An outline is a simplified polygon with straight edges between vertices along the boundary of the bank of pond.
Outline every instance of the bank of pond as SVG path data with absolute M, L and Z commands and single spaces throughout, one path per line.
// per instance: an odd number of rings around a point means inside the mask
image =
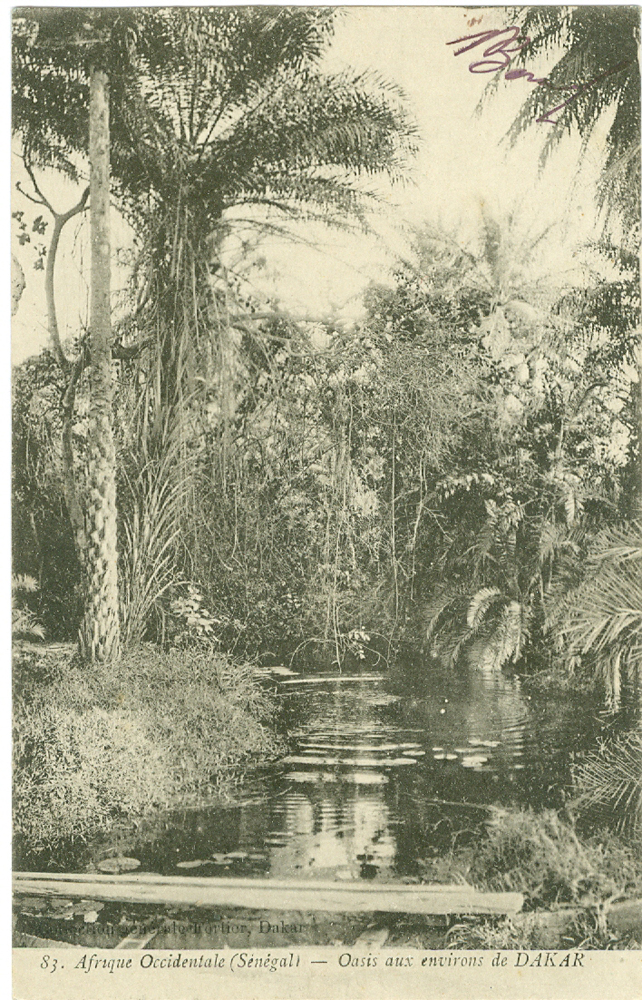
M 482 670 L 473 661 L 452 669 L 431 658 L 401 659 L 390 669 L 348 671 L 277 667 L 258 670 L 203 651 L 161 651 L 147 645 L 106 669 L 81 666 L 71 648 L 18 651 L 15 669 L 15 868 L 24 872 L 139 875 L 151 878 L 215 878 L 345 886 L 460 885 L 484 893 L 522 893 L 521 914 L 346 915 L 300 912 L 272 914 L 226 906 L 200 918 L 187 906 L 65 899 L 55 909 L 50 898 L 18 895 L 16 932 L 24 936 L 93 941 L 95 947 L 112 947 L 130 925 L 153 931 L 154 947 L 204 947 L 205 934 L 176 936 L 166 930 L 173 923 L 210 926 L 210 947 L 216 947 L 223 923 L 248 926 L 233 945 L 349 942 L 371 931 L 389 944 L 414 942 L 423 947 L 569 947 L 582 941 L 593 947 L 639 947 L 642 936 L 634 918 L 606 918 L 609 907 L 642 898 L 640 787 L 613 772 L 614 794 L 598 794 L 577 780 L 616 746 L 626 757 L 625 776 L 642 758 L 638 700 L 634 691 L 615 714 L 600 707 L 595 696 L 566 685 L 542 684 L 510 672 Z M 261 938 L 260 920 L 302 929 Z

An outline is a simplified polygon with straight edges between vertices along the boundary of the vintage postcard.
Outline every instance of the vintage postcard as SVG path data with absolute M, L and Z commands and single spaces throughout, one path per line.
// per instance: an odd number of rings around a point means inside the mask
M 300 998 L 626 1000 L 642 994 L 642 337 L 640 319 L 640 8 L 633 6 L 195 6 L 27 6 L 12 10 L 12 295 L 13 995 L 20 1000 L 174 1000 Z

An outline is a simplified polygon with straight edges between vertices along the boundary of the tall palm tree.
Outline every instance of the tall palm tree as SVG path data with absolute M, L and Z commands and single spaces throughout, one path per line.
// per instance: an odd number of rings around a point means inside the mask
M 30 73 L 40 77 L 39 96 L 44 94 L 54 66 L 73 77 L 69 54 L 75 54 L 76 67 L 84 67 L 88 88 L 88 114 L 78 115 L 79 108 L 59 107 L 56 120 L 32 118 L 22 127 L 26 162 L 38 199 L 50 208 L 34 178 L 31 163 L 42 158 L 42 148 L 56 149 L 55 141 L 65 150 L 64 126 L 65 115 L 75 116 L 74 129 L 87 135 L 90 176 L 91 256 L 90 361 L 90 416 L 86 478 L 86 498 L 82 536 L 85 542 L 82 560 L 87 602 L 79 636 L 81 651 L 89 661 L 116 658 L 120 650 L 120 632 L 117 563 L 117 530 L 114 443 L 112 429 L 111 314 L 110 289 L 111 258 L 109 221 L 110 188 L 109 79 L 107 74 L 109 29 L 99 11 L 67 12 L 70 19 L 56 19 L 55 12 L 33 11 L 25 26 L 18 10 L 17 51 L 21 50 Z M 85 206 L 86 192 L 77 206 L 63 217 L 53 212 L 55 221 L 47 273 L 47 289 L 50 330 L 59 361 L 65 370 L 68 366 L 58 335 L 53 294 L 53 272 L 58 238 L 66 221 Z M 43 147 L 39 137 L 46 136 Z
M 154 289 L 143 294 L 155 311 L 165 404 L 213 350 L 220 371 L 229 321 L 229 282 L 221 263 L 220 249 L 228 229 L 229 209 L 246 208 L 244 223 L 262 228 L 269 212 L 271 231 L 287 229 L 294 219 L 314 219 L 337 225 L 364 220 L 366 207 L 376 201 L 364 180 L 368 175 L 387 174 L 394 179 L 401 177 L 407 155 L 414 147 L 414 128 L 403 108 L 402 94 L 373 74 L 323 73 L 317 65 L 332 33 L 335 12 L 324 10 L 204 8 L 168 11 L 165 25 L 173 55 L 159 63 L 154 52 L 144 56 L 137 88 L 130 87 L 119 140 L 114 145 L 114 169 L 121 178 L 134 212 L 143 200 L 145 248 L 139 272 Z
M 80 631 L 80 649 L 90 661 L 116 658 L 120 650 L 115 454 L 112 426 L 111 323 L 110 280 L 110 226 L 109 113 L 108 78 L 103 69 L 92 66 L 90 72 L 90 100 L 89 133 L 91 240 L 90 383 L 90 421 L 88 442 L 86 528 L 87 550 L 84 557 L 87 592 L 86 610 Z
M 245 8 L 125 9 L 17 9 L 14 14 L 14 127 L 35 165 L 56 167 L 77 178 L 79 156 L 87 153 L 86 107 L 90 85 L 97 82 L 90 72 L 91 54 L 99 42 L 101 64 L 109 74 L 111 134 L 109 152 L 114 188 L 144 247 L 136 274 L 143 275 L 139 308 L 129 327 L 135 341 L 155 339 L 160 404 L 177 410 L 186 382 L 209 355 L 218 365 L 226 347 L 228 281 L 211 281 L 220 264 L 217 250 L 225 233 L 224 210 L 241 204 L 272 209 L 284 219 L 311 217 L 337 222 L 363 218 L 364 207 L 373 196 L 362 182 L 364 176 L 384 173 L 396 179 L 402 174 L 405 158 L 414 147 L 415 131 L 404 110 L 401 93 L 374 75 L 323 74 L 317 66 L 330 38 L 335 14 L 330 8 Z M 109 337 L 103 300 L 92 364 L 98 378 L 95 429 L 107 430 Z M 96 466 L 107 507 L 95 505 L 98 519 L 110 508 L 111 478 L 105 475 L 114 455 L 105 437 Z M 104 588 L 89 604 L 83 628 L 86 647 L 100 613 L 114 625 Z M 113 545 L 94 581 L 112 592 L 116 557 Z M 92 639 L 87 648 L 107 653 L 117 645 L 106 639 Z

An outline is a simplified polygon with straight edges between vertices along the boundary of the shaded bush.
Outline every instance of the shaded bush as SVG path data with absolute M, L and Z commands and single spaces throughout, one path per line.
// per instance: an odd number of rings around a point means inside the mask
M 611 838 L 608 844 L 597 838 L 580 840 L 572 826 L 551 809 L 536 814 L 533 810 L 513 810 L 495 809 L 487 826 L 487 835 L 475 850 L 469 870 L 469 879 L 483 889 L 518 891 L 526 893 L 531 907 L 556 903 L 593 902 L 623 893 L 634 886 L 642 890 L 642 871 L 633 851 Z
M 231 771 L 256 754 L 263 760 L 277 750 L 277 741 L 265 724 L 273 707 L 248 666 L 236 666 L 221 657 L 205 651 L 162 652 L 151 646 L 142 646 L 124 656 L 119 663 L 97 669 L 81 665 L 74 656 L 58 651 L 43 656 L 21 655 L 15 669 L 14 766 L 15 832 L 33 851 L 67 839 L 84 838 L 155 808 L 178 804 L 197 793 L 203 796 L 220 790 Z

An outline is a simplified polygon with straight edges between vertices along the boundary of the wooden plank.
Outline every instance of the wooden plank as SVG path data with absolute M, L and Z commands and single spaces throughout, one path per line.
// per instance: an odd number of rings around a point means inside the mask
M 14 930 L 13 941 L 13 947 L 30 948 L 48 948 L 52 949 L 69 948 L 74 948 L 78 946 L 68 942 L 53 939 L 43 938 Z
M 14 892 L 22 894 L 61 897 L 78 897 L 129 903 L 149 903 L 208 907 L 231 906 L 257 909 L 344 912 L 390 912 L 432 914 L 515 914 L 522 908 L 522 893 L 478 893 L 471 887 L 456 885 L 432 885 L 366 884 L 359 882 L 299 881 L 171 876 L 148 874 L 105 875 L 14 872 Z
M 283 685 L 293 685 L 298 684 L 305 685 L 331 683 L 333 684 L 337 683 L 341 684 L 350 683 L 370 683 L 383 681 L 387 679 L 385 674 L 365 674 L 361 675 L 333 675 L 327 676 L 303 675 L 293 678 L 287 678 L 280 682 Z

